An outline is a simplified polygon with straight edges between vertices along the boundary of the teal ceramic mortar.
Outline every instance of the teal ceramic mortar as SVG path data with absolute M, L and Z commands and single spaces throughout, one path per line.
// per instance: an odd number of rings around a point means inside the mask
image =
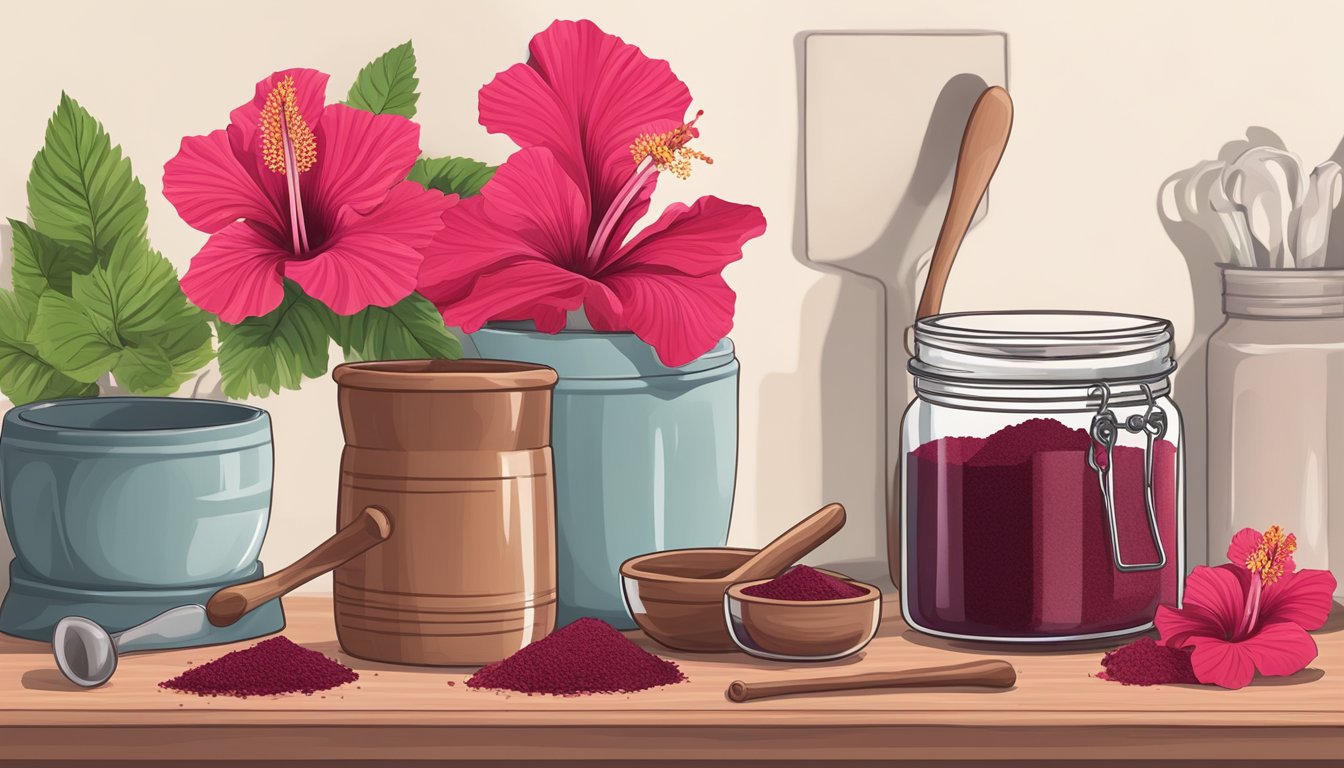
M 533 362 L 553 367 L 561 376 L 553 394 L 553 444 L 556 487 L 558 598 L 557 628 L 585 616 L 597 617 L 621 629 L 635 628 L 622 596 L 619 566 L 629 558 L 658 550 L 724 546 L 728 532 L 734 495 L 738 432 L 738 365 L 731 340 L 724 339 L 702 357 L 676 369 L 662 365 L 652 348 L 632 334 L 569 330 L 553 335 L 538 332 L 527 323 L 496 323 L 471 335 L 464 347 L 483 357 Z
M 6 530 L 16 555 L 10 592 L 0 613 L 0 631 L 40 638 L 65 614 L 86 615 L 116 632 L 185 601 L 200 602 L 220 586 L 256 578 L 263 572 L 257 560 L 269 519 L 273 466 L 270 418 L 265 411 L 240 404 L 171 398 L 96 398 L 31 404 L 7 411 L 0 434 L 0 499 Z M 283 627 L 278 604 L 266 606 L 235 633 L 249 636 Z

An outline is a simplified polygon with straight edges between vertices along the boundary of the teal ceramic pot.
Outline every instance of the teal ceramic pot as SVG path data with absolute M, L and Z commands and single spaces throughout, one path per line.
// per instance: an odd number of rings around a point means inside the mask
M 169 398 L 96 398 L 32 404 L 7 411 L 0 436 L 0 499 L 6 528 L 21 571 L 46 585 L 80 590 L 183 589 L 239 581 L 254 575 L 269 516 L 273 462 L 270 418 L 264 411 L 240 404 Z
M 553 396 L 553 440 L 556 487 L 558 597 L 557 627 L 589 615 L 626 630 L 636 627 L 623 602 L 618 566 L 635 555 L 670 549 L 724 546 L 730 521 L 736 473 L 739 365 L 727 338 L 702 357 L 676 369 L 662 365 L 653 349 L 632 334 L 569 330 L 553 335 L 536 332 L 529 324 L 492 324 L 471 336 L 470 344 L 481 357 L 541 363 L 555 369 L 560 377 Z

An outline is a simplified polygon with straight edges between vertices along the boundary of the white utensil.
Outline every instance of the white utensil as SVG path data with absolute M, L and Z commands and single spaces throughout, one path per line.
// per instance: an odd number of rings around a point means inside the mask
M 1257 265 L 1270 268 L 1290 268 L 1295 266 L 1289 219 L 1305 197 L 1307 183 L 1303 173 L 1300 160 L 1295 154 L 1270 147 L 1257 147 L 1242 153 L 1224 172 L 1223 185 L 1229 199 L 1243 211 L 1255 248 Z
M 1160 190 L 1161 214 L 1169 221 L 1180 221 L 1197 227 L 1209 237 L 1219 262 L 1254 267 L 1254 253 L 1244 215 L 1228 198 L 1222 186 L 1222 174 L 1227 164 L 1222 161 L 1202 161 L 1194 166 L 1174 174 L 1165 181 Z
M 1344 179 L 1341 175 L 1341 165 L 1332 161 L 1324 161 L 1312 171 L 1304 200 L 1294 215 L 1295 253 L 1297 266 L 1303 268 L 1324 268 L 1333 210 L 1341 203 L 1341 195 L 1344 191 Z

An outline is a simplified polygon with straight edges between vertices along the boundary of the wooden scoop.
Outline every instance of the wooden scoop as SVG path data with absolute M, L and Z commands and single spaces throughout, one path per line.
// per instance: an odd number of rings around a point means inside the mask
M 727 697 L 734 702 L 742 702 L 771 697 L 815 692 L 848 691 L 865 689 L 968 686 L 1006 689 L 1015 686 L 1016 674 L 1011 664 L 1003 660 L 989 659 L 953 665 L 898 671 L 875 672 L 815 679 L 786 679 L 756 683 L 733 681 L 726 690 Z
M 841 504 L 831 503 L 816 511 L 769 543 L 736 569 L 720 578 L 733 583 L 774 578 L 826 541 L 844 526 L 846 519 L 845 509 Z
M 942 298 L 953 262 L 971 222 L 1003 155 L 1011 130 L 1013 114 L 1012 100 L 1006 90 L 997 85 L 985 90 L 974 105 L 968 119 L 959 152 L 952 190 L 944 220 L 935 247 L 916 317 L 923 318 L 940 312 Z
M 211 624 L 218 627 L 229 626 L 253 609 L 272 599 L 284 595 L 301 585 L 339 566 L 388 539 L 392 532 L 392 522 L 383 510 L 370 505 L 352 521 L 293 564 L 265 578 L 221 589 L 212 596 L 206 605 L 206 614 Z

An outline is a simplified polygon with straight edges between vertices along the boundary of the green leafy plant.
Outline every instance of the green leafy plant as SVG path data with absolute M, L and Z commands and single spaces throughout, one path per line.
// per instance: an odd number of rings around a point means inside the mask
M 208 316 L 187 302 L 172 265 L 150 246 L 146 233 L 147 206 L 144 187 L 134 175 L 131 165 L 97 120 L 65 93 L 48 125 L 44 145 L 34 158 L 27 185 L 31 225 L 10 218 L 13 235 L 13 291 L 0 291 L 0 389 L 15 405 L 46 399 L 97 395 L 100 381 L 137 394 L 169 395 L 215 356 Z
M 336 315 L 321 302 L 309 296 L 293 281 L 286 280 L 284 299 L 276 309 L 263 316 L 250 317 L 237 324 L 219 322 L 219 361 L 223 393 L 229 397 L 266 396 L 284 389 L 298 389 L 304 379 L 324 375 L 329 365 L 329 346 L 333 341 L 340 345 L 345 361 L 439 358 L 451 359 L 461 357 L 462 345 L 446 327 L 436 307 L 417 292 L 389 307 L 371 306 L 350 316 Z M 343 104 L 365 111 L 414 118 L 419 97 L 415 52 L 410 40 L 387 51 L 361 69 Z M 464 197 L 477 194 L 493 174 L 495 168 L 469 158 L 444 157 L 419 159 L 406 177 L 423 187 Z

